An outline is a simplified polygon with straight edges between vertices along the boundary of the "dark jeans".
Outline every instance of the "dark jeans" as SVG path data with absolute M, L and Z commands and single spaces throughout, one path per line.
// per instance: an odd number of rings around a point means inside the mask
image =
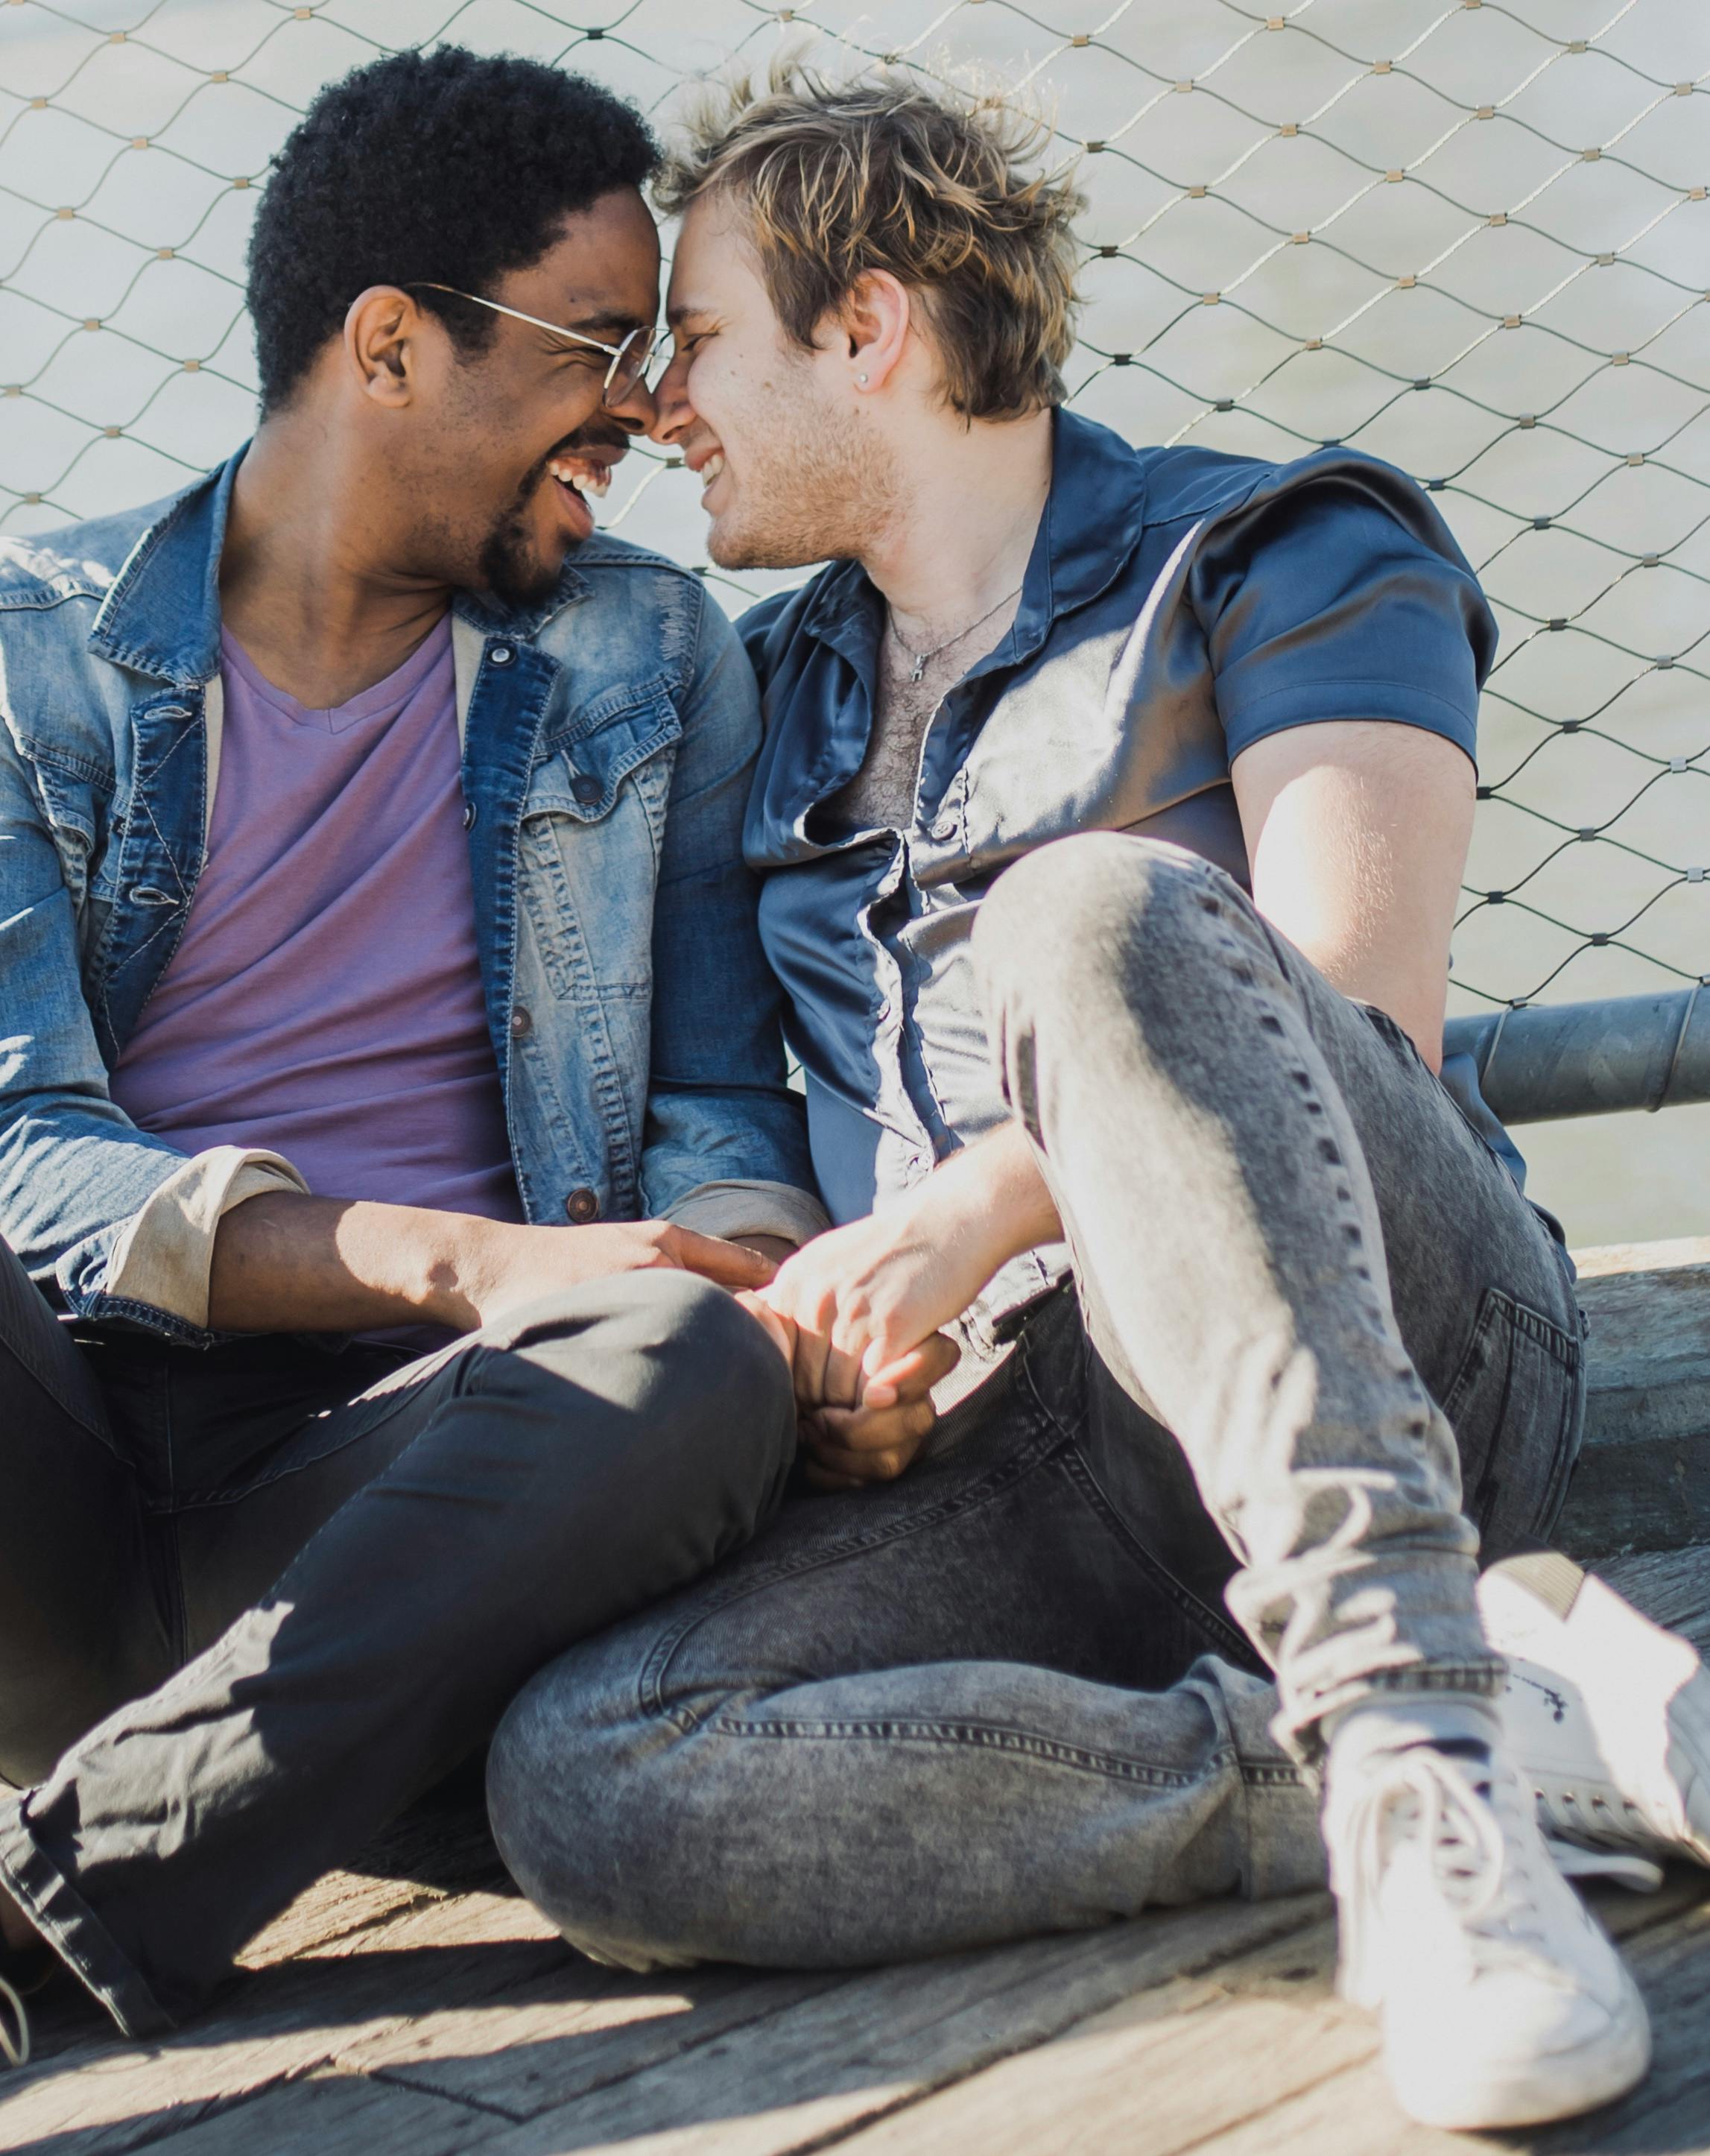
M 948 1419 L 932 1457 L 892 1489 L 791 1503 L 766 1535 L 703 1584 L 562 1657 L 534 1680 L 502 1722 L 489 1761 L 489 1805 L 501 1848 L 525 1891 L 586 1951 L 635 1966 L 704 1958 L 843 1965 L 951 1949 L 1236 1890 L 1262 1895 L 1323 1881 L 1310 1763 L 1323 1716 L 1385 1690 L 1487 1692 L 1500 1678 L 1475 1614 L 1475 1565 L 1549 1533 L 1577 1450 L 1583 1409 L 1579 1321 L 1561 1249 L 1392 1021 L 1336 993 L 1219 872 L 1169 847 L 1111 837 L 1071 839 L 1028 856 L 986 899 L 975 944 L 1008 1100 L 1033 1137 L 1072 1242 L 1077 1286 L 1032 1317 L 1012 1359 Z
M 387 1348 L 261 1337 L 198 1352 L 112 1332 L 73 1338 L 0 1245 L 0 1774 L 28 1793 L 0 1799 L 0 1875 L 77 1974 L 130 2035 L 155 2033 L 202 2001 L 245 1939 L 484 1738 L 520 1683 L 562 1648 L 697 1576 L 745 1539 L 776 1503 L 794 1448 L 788 1372 L 760 1328 L 725 1292 L 678 1271 L 632 1273 L 555 1296 L 423 1360 Z

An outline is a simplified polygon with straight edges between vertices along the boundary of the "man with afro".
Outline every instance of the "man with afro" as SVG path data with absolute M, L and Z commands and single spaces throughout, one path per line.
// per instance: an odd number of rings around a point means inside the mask
M 739 838 L 760 723 L 749 661 L 697 578 L 595 530 L 613 467 L 649 426 L 659 244 L 642 192 L 656 149 L 637 113 L 594 84 L 540 64 L 445 49 L 382 59 L 325 90 L 279 155 L 254 229 L 249 285 L 263 409 L 254 439 L 171 501 L 0 547 L 0 968 L 8 991 L 0 1091 L 0 1977 L 67 1964 L 130 2035 L 148 2036 L 197 2008 L 259 1927 L 482 1742 L 518 1685 L 558 1650 L 698 1573 L 748 1537 L 776 1502 L 796 1440 L 786 1327 L 750 1299 L 822 1221 Z M 927 1420 L 938 1350 L 873 1410 L 903 1440 Z

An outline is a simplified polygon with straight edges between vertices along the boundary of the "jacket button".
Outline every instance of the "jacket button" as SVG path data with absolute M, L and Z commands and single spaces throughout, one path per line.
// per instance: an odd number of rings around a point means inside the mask
M 592 1189 L 584 1187 L 573 1190 L 565 1200 L 565 1211 L 569 1220 L 575 1224 L 587 1224 L 597 1219 L 600 1210 L 599 1199 Z
M 945 819 L 932 827 L 929 835 L 934 841 L 939 843 L 949 843 L 957 836 L 957 826 L 954 819 Z
M 591 805 L 601 799 L 603 789 L 600 782 L 590 775 L 579 773 L 572 779 L 571 790 L 574 799 L 585 805 Z
M 513 649 L 510 645 L 500 643 L 490 647 L 488 654 L 490 663 L 496 667 L 504 667 L 511 664 L 515 655 Z
M 465 831 L 473 829 L 476 822 L 478 812 L 476 804 L 473 802 L 466 802 L 463 814 L 463 823 Z
M 509 1024 L 509 1031 L 512 1037 L 520 1039 L 528 1034 L 532 1029 L 532 1020 L 530 1012 L 525 1007 L 519 1006 L 514 1009 Z

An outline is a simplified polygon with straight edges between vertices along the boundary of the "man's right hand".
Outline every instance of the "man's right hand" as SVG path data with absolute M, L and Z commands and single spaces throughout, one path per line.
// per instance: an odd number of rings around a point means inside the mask
M 614 1274 L 663 1268 L 689 1270 L 734 1291 L 760 1290 L 777 1271 L 773 1260 L 739 1245 L 656 1219 L 576 1227 L 497 1224 L 476 1260 L 474 1276 L 457 1299 L 467 1303 L 472 1317 L 459 1330 L 489 1325 L 507 1311 L 563 1288 Z
M 463 1214 L 277 1192 L 261 1194 L 233 1208 L 219 1223 L 210 1276 L 209 1323 L 219 1331 L 352 1331 L 428 1323 L 468 1332 L 544 1295 L 610 1275 L 662 1267 L 691 1270 L 735 1291 L 760 1289 L 774 1277 L 775 1264 L 757 1252 L 660 1220 L 561 1227 L 494 1222 Z

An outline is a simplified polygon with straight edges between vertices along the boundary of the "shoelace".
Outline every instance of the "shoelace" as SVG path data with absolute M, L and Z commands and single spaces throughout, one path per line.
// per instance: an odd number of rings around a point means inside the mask
M 1518 1794 L 1499 1768 L 1492 1772 L 1488 1785 L 1477 1786 L 1457 1763 L 1427 1745 L 1398 1753 L 1387 1765 L 1375 1771 L 1354 1830 L 1355 1854 L 1362 1899 L 1375 1903 L 1390 1854 L 1388 1835 L 1392 1825 L 1422 1840 L 1430 1851 L 1432 1871 L 1446 1899 L 1489 1944 L 1498 1948 L 1544 1945 L 1545 1928 L 1532 1899 L 1525 1865 L 1517 1860 L 1525 1847 Z
M 27 2010 L 18 1993 L 3 1979 L 0 1979 L 0 1999 L 10 2011 L 17 2034 L 7 2027 L 3 2018 L 0 2018 L 0 2051 L 13 2067 L 21 2067 L 28 2062 L 31 2054 L 30 2027 Z

